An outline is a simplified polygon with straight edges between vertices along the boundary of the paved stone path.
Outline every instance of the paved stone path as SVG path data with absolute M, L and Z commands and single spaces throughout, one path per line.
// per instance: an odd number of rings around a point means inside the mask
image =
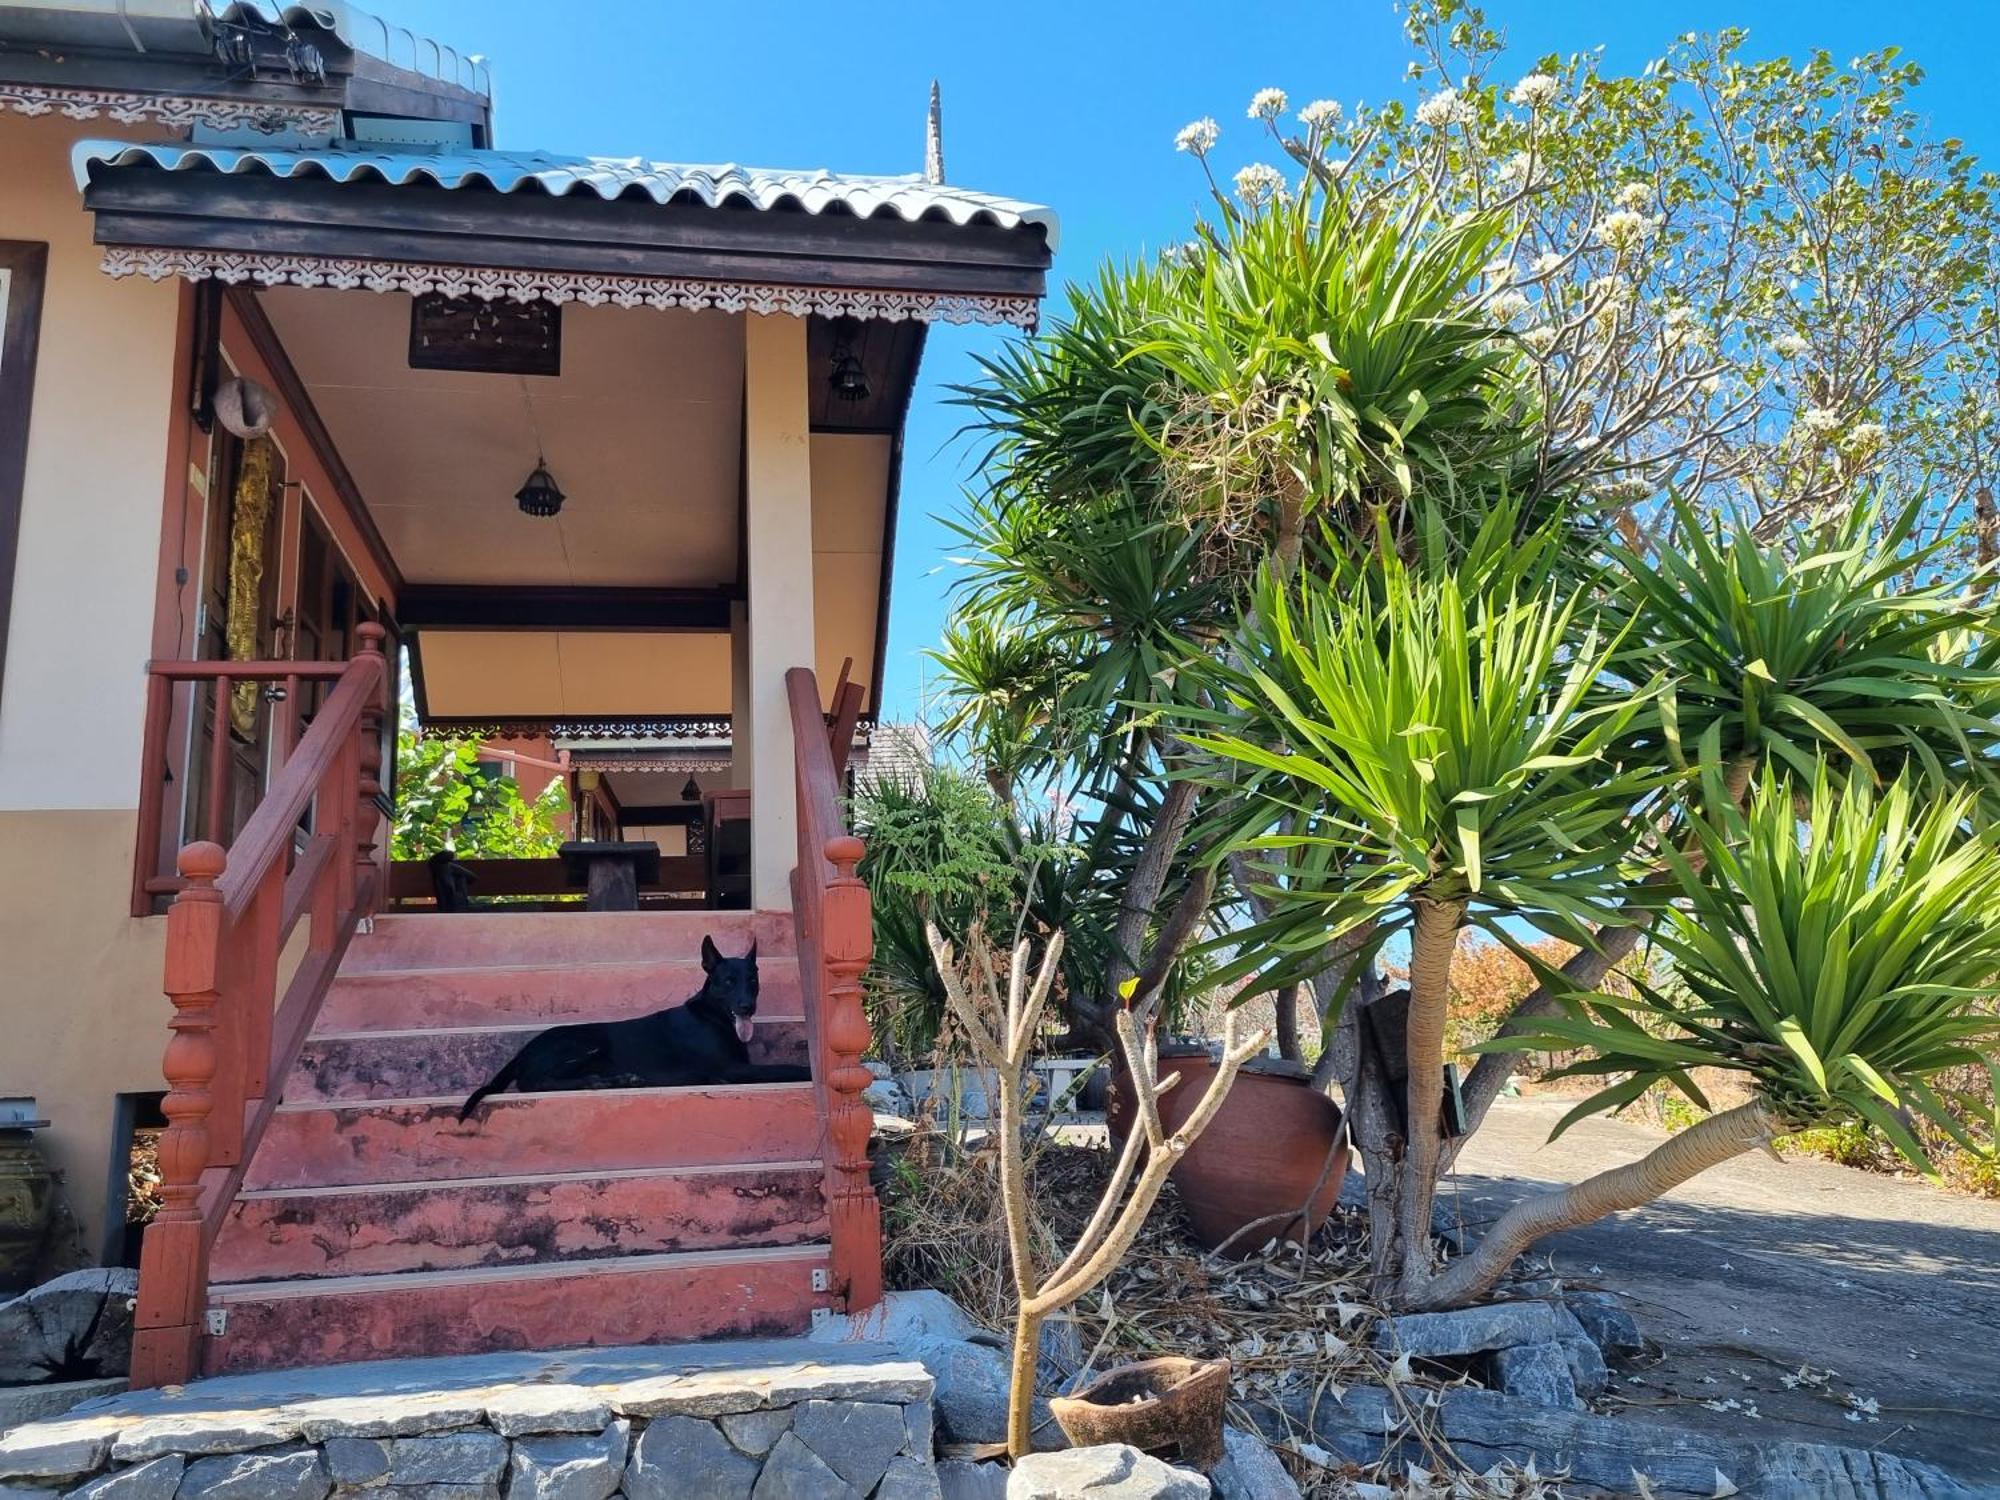
M 1605 1287 L 1624 1296 L 1645 1332 L 1662 1344 L 1665 1359 L 1618 1389 L 1636 1410 L 1730 1436 L 1845 1443 L 1926 1459 L 1970 1481 L 2000 1482 L 2000 1203 L 1944 1192 L 1921 1182 L 1856 1171 L 1823 1162 L 1752 1154 L 1707 1172 L 1656 1204 L 1544 1242 L 1556 1272 L 1573 1283 Z M 1663 1137 L 1641 1123 L 1599 1117 L 1577 1126 L 1551 1145 L 1546 1135 L 1573 1100 L 1502 1099 L 1467 1148 L 1446 1198 L 1472 1230 L 1527 1193 L 1635 1160 Z M 1823 1386 L 1783 1384 L 1803 1366 L 1834 1371 Z M 1879 1414 L 1849 1421 L 1848 1393 L 1878 1403 Z

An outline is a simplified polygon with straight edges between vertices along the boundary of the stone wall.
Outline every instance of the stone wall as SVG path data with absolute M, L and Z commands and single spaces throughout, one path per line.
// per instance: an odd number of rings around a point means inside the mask
M 143 1392 L 80 1408 L 61 1421 L 32 1424 L 0 1438 L 0 1496 L 83 1497 L 87 1500 L 328 1500 L 333 1497 L 427 1500 L 647 1500 L 939 1500 L 933 1458 L 933 1382 L 921 1366 L 890 1357 L 825 1363 L 773 1356 L 778 1346 L 714 1345 L 699 1350 L 637 1350 L 399 1362 L 199 1382 L 185 1392 Z M 423 1367 L 448 1365 L 449 1379 L 426 1379 Z M 322 1384 L 326 1394 L 300 1395 L 300 1384 Z

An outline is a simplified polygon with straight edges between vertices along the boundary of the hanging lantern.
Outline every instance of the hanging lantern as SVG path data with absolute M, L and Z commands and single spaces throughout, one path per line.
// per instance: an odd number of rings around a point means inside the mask
M 537 465 L 515 496 L 520 509 L 525 514 L 536 517 L 550 517 L 556 515 L 561 509 L 566 497 L 557 485 L 544 460 L 538 455 Z
M 852 318 L 841 318 L 835 325 L 835 341 L 828 387 L 835 399 L 847 402 L 860 402 L 869 399 L 871 392 L 863 364 L 853 349 L 852 340 L 856 325 Z

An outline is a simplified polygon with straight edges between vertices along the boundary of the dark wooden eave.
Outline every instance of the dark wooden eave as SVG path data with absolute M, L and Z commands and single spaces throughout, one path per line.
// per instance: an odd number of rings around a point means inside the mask
M 408 584 L 399 595 L 398 622 L 407 630 L 528 631 L 727 631 L 734 589 Z
M 1051 256 L 1041 228 L 858 217 L 843 212 L 656 203 L 649 198 L 608 201 L 589 195 L 355 182 L 98 165 L 84 194 L 98 243 L 149 248 L 322 256 L 518 270 L 657 277 L 894 292 L 1041 297 Z

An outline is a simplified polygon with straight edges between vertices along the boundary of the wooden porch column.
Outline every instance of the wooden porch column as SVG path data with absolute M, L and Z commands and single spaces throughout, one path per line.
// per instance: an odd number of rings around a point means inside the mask
M 758 909 L 790 909 L 790 871 L 798 858 L 794 748 L 784 675 L 789 668 L 815 664 L 810 446 L 805 320 L 796 316 L 746 314 L 745 326 L 745 473 L 747 554 L 747 694 L 752 831 L 752 906 Z

